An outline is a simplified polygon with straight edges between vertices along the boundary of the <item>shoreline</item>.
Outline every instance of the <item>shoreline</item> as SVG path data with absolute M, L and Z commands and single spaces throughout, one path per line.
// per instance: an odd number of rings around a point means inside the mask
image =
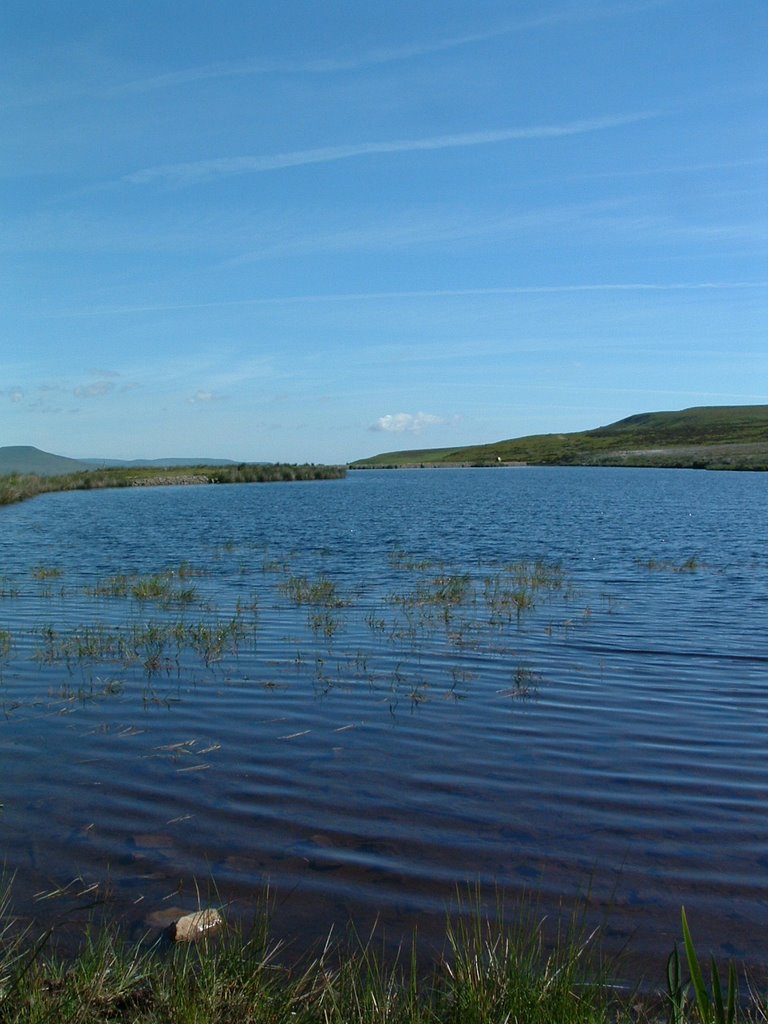
M 346 466 L 325 466 L 310 464 L 276 464 L 253 465 L 180 467 L 176 470 L 160 469 L 155 470 L 114 468 L 91 470 L 58 476 L 40 476 L 36 474 L 10 474 L 0 477 L 0 506 L 19 503 L 42 494 L 76 490 L 86 490 L 133 487 L 170 486 L 200 486 L 235 483 L 265 483 L 344 479 L 347 471 Z
M 766 1004 L 752 978 L 727 964 L 727 988 L 721 992 L 722 963 L 703 970 L 682 911 L 681 952 L 659 950 L 658 977 L 617 981 L 620 962 L 604 959 L 598 929 L 589 932 L 578 914 L 546 940 L 543 925 L 524 904 L 499 909 L 500 922 L 483 915 L 478 894 L 470 894 L 459 915 L 446 919 L 443 945 L 426 968 L 417 955 L 417 934 L 404 935 L 394 955 L 387 955 L 377 934 L 361 936 L 350 926 L 345 939 L 331 936 L 296 954 L 271 935 L 268 901 L 256 907 L 248 928 L 227 919 L 226 908 L 199 907 L 186 917 L 150 931 L 143 941 L 126 940 L 116 922 L 96 923 L 93 918 L 78 931 L 78 948 L 68 954 L 56 948 L 54 926 L 36 940 L 28 931 L 14 936 L 9 885 L 0 896 L 0 1022 L 67 1020 L 91 1024 L 145 1024 L 181 1020 L 252 1022 L 256 1024 L 368 1024 L 391 1022 L 414 1024 L 487 1024 L 493 1021 L 523 1021 L 527 1024 L 623 1024 L 726 1024 L 737 1019 L 765 1020 Z M 218 922 L 216 927 L 180 932 L 179 924 L 187 919 Z M 718 993 L 734 1006 L 733 1016 L 717 1016 Z

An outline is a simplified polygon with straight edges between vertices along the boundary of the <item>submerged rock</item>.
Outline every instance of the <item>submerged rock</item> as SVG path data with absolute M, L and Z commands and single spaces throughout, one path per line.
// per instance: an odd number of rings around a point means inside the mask
M 157 850 L 169 850 L 173 849 L 175 842 L 172 836 L 165 834 L 149 833 L 139 834 L 133 836 L 133 845 L 138 848 Z
M 214 934 L 222 927 L 223 919 L 217 910 L 208 908 L 180 917 L 172 927 L 172 939 L 177 942 L 194 942 Z

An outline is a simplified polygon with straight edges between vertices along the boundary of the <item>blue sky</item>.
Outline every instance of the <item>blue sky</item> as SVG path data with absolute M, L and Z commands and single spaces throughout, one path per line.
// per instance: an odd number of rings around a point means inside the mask
M 768 402 L 768 146 L 768 8 L 763 0 L 390 0 L 386 3 L 242 0 L 5 0 L 0 8 L 0 444 L 30 444 L 68 456 L 199 456 L 334 463 L 393 449 L 482 443 L 532 433 L 587 429 L 640 411 Z

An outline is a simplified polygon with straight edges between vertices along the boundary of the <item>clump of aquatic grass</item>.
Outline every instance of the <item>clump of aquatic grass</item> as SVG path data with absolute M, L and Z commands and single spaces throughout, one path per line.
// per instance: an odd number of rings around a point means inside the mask
M 9 585 L 8 577 L 4 576 L 0 576 L 0 598 L 5 599 L 14 599 L 18 598 L 20 593 L 19 588 L 13 585 Z
M 63 575 L 63 571 L 61 567 L 56 566 L 39 564 L 33 567 L 31 571 L 34 579 L 39 580 L 43 580 L 58 579 Z
M 511 688 L 508 688 L 498 691 L 501 695 L 520 698 L 530 697 L 534 695 L 541 680 L 541 675 L 527 666 L 520 664 L 515 667 L 512 679 L 513 684 Z
M 470 588 L 470 579 L 468 574 L 437 576 L 432 583 L 431 603 L 455 605 L 460 604 L 465 600 Z
M 182 578 L 199 577 L 207 575 L 207 571 L 203 568 L 194 566 L 187 560 L 182 560 L 176 568 L 167 571 L 172 575 Z
M 235 651 L 240 641 L 244 638 L 248 631 L 241 618 L 235 616 L 228 620 L 210 623 L 202 622 L 190 625 L 187 630 L 188 641 L 193 649 L 201 656 L 206 666 L 219 659 L 228 651 Z
M 691 556 L 678 563 L 668 559 L 635 559 L 635 564 L 652 572 L 670 572 L 682 574 L 688 573 L 692 573 L 705 569 L 705 563 L 695 556 Z
M 50 689 L 48 694 L 70 702 L 77 701 L 84 704 L 88 702 L 100 699 L 98 698 L 119 696 L 123 691 L 124 687 L 123 681 L 117 678 L 102 679 L 97 677 L 86 684 L 81 684 L 75 687 L 68 681 L 62 682 L 57 690 Z
M 258 613 L 259 605 L 259 597 L 256 592 L 252 592 L 249 598 L 238 598 L 236 602 L 235 609 L 238 616 L 248 613 L 254 616 Z
M 505 566 L 505 571 L 518 585 L 535 589 L 542 589 L 557 590 L 562 588 L 566 581 L 566 575 L 561 563 L 547 563 L 540 559 L 531 561 L 527 560 L 516 561 Z
M 510 586 L 506 579 L 499 575 L 484 578 L 484 599 L 491 614 L 491 622 L 495 624 L 505 621 L 510 621 L 513 615 L 519 620 L 523 612 L 535 607 L 535 599 L 533 594 L 526 585 L 515 582 Z
M 419 583 L 413 592 L 397 595 L 393 595 L 390 599 L 391 603 L 406 606 L 456 606 L 465 602 L 471 591 L 471 580 L 469 574 L 456 574 L 452 575 L 441 575 Z
M 373 634 L 381 634 L 385 632 L 388 625 L 387 620 L 371 610 L 366 615 L 364 620 L 366 625 Z
M 132 596 L 139 601 L 156 601 L 166 604 L 188 604 L 195 601 L 197 594 L 195 586 L 181 587 L 173 587 L 172 578 L 169 574 L 157 574 L 142 578 L 134 582 L 130 590 Z
M 335 583 L 327 577 L 322 575 L 315 580 L 311 580 L 304 576 L 291 575 L 280 587 L 281 591 L 286 594 L 293 603 L 297 605 L 309 604 L 330 607 L 341 607 L 346 603 L 339 594 Z
M 123 598 L 128 596 L 130 588 L 130 579 L 127 575 L 119 574 L 110 577 L 86 589 L 87 593 L 93 596 L 100 597 L 108 597 Z
M 404 550 L 398 549 L 389 552 L 388 559 L 389 564 L 393 569 L 407 571 L 422 571 L 434 568 L 438 563 L 429 559 L 418 559 L 410 555 Z
M 81 626 L 70 632 L 63 633 L 48 625 L 39 630 L 42 644 L 35 652 L 34 658 L 48 664 L 64 661 L 71 672 L 76 663 L 116 663 L 127 666 L 140 661 L 149 675 L 164 669 L 179 668 L 182 656 L 189 651 L 198 655 L 207 667 L 228 653 L 235 653 L 243 639 L 254 634 L 256 627 L 253 617 L 248 621 L 239 613 L 229 618 L 195 622 L 175 621 L 150 621 L 134 624 L 128 628 L 101 624 Z
M 289 565 L 287 561 L 272 557 L 265 557 L 262 562 L 261 567 L 261 571 L 265 573 L 287 573 L 289 569 Z
M 12 633 L 8 630 L 2 629 L 0 632 L 0 659 L 4 659 L 8 658 L 13 647 L 13 638 Z
M 574 593 L 563 568 L 559 563 L 550 564 L 540 560 L 531 561 L 523 560 L 505 565 L 502 571 L 485 577 L 483 581 L 483 597 L 491 616 L 491 624 L 498 626 L 510 621 L 514 617 L 519 621 L 523 613 L 535 608 L 542 592 L 557 592 L 568 598 Z
M 61 634 L 49 625 L 39 630 L 44 645 L 34 653 L 38 660 L 49 663 L 63 660 L 68 664 L 77 661 L 83 661 L 132 660 L 131 646 L 127 636 L 119 630 L 101 625 L 81 627 L 68 634 Z
M 155 601 L 163 605 L 182 605 L 194 603 L 197 599 L 197 590 L 193 585 L 179 586 L 174 583 L 176 578 L 186 578 L 193 575 L 202 575 L 200 571 L 193 570 L 187 563 L 182 563 L 179 569 L 143 576 L 132 576 L 121 574 L 111 576 L 87 589 L 87 593 L 95 597 L 130 598 L 140 602 Z
M 308 624 L 313 633 L 318 634 L 322 634 L 329 642 L 341 627 L 341 623 L 338 617 L 333 615 L 329 610 L 325 609 L 320 611 L 310 613 L 308 617 Z

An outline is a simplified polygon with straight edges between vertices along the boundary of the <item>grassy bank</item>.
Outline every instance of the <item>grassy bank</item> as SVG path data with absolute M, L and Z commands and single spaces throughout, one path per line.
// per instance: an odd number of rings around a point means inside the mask
M 765 1021 L 768 1004 L 747 982 L 740 987 L 733 971 L 728 985 L 721 987 L 716 968 L 705 978 L 683 916 L 683 955 L 670 957 L 665 988 L 650 996 L 612 985 L 595 936 L 573 926 L 558 935 L 553 946 L 544 947 L 541 925 L 524 914 L 512 928 L 476 916 L 447 925 L 444 951 L 426 976 L 417 969 L 415 955 L 404 948 L 394 962 L 379 952 L 375 940 L 327 943 L 297 963 L 288 950 L 271 941 L 265 916 L 248 932 L 234 928 L 196 945 L 174 944 L 164 937 L 147 947 L 127 944 L 106 929 L 85 934 L 79 955 L 66 959 L 49 952 L 47 937 L 33 944 L 12 935 L 0 914 L 0 1023 L 18 1024 L 67 1021 L 76 1024 L 208 1024 L 508 1024 L 724 1024 Z
M 609 425 L 586 431 L 528 436 L 475 446 L 390 452 L 352 463 L 351 468 L 394 468 L 402 466 L 498 465 L 503 464 L 609 466 L 751 470 L 768 470 L 768 406 L 724 406 L 693 408 L 675 412 L 659 412 L 638 414 Z
M 206 466 L 163 468 L 114 468 L 84 471 L 58 476 L 41 476 L 34 474 L 11 474 L 0 477 L 0 505 L 16 503 L 43 493 L 62 491 L 124 487 L 242 483 L 258 483 L 287 481 L 337 479 L 342 478 L 346 472 L 344 467 L 332 466 L 273 464 L 242 464 L 230 466 Z

